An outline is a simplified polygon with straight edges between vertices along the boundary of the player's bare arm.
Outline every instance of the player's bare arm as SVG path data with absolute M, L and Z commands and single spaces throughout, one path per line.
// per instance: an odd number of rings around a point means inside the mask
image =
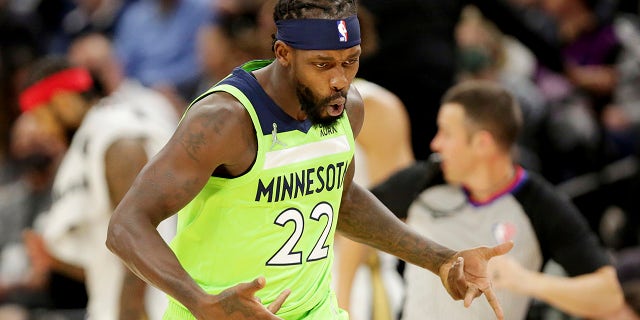
M 164 291 L 182 303 L 199 319 L 224 318 L 243 309 L 255 319 L 278 319 L 271 313 L 277 311 L 265 308 L 254 298 L 253 293 L 264 286 L 264 279 L 233 287 L 216 296 L 205 293 L 182 267 L 174 254 L 158 233 L 156 227 L 163 220 L 172 215 L 194 198 L 214 172 L 220 175 L 238 175 L 247 170 L 255 158 L 256 142 L 250 117 L 242 105 L 225 93 L 211 95 L 194 105 L 184 118 L 167 145 L 146 165 L 114 212 L 109 228 L 107 246 L 127 263 L 128 267 L 143 279 Z
M 146 283 L 136 276 L 134 273 L 127 269 L 123 278 L 122 287 L 119 302 L 119 314 L 118 319 L 123 320 L 132 320 L 147 319 L 148 317 L 145 309 L 145 305 Z
M 148 160 L 144 145 L 144 139 L 125 138 L 115 141 L 107 150 L 105 156 L 105 174 L 111 202 L 112 206 L 116 207 L 128 190 L 138 174 Z M 130 319 L 134 320 L 146 317 L 146 312 L 144 307 L 146 284 L 129 270 L 125 268 L 125 273 L 121 287 L 120 296 L 120 302 L 119 319 L 124 320 Z

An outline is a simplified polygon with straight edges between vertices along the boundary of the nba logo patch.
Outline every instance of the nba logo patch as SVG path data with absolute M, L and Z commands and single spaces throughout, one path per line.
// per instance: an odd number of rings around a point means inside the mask
M 339 35 L 339 41 L 342 42 L 347 42 L 348 40 L 348 34 L 346 24 L 347 23 L 343 20 L 341 20 L 337 22 L 337 27 Z
M 492 230 L 494 238 L 498 244 L 504 243 L 510 241 L 514 239 L 516 234 L 516 226 L 512 223 L 507 222 L 505 223 L 498 223 L 493 226 Z

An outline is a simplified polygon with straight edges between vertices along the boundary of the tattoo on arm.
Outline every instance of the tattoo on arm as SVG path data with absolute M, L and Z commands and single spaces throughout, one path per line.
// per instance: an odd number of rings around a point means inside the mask
M 206 143 L 206 133 L 210 130 L 217 134 L 221 134 L 221 126 L 223 121 L 222 117 L 217 117 L 213 115 L 206 114 L 202 114 L 196 116 L 192 123 L 180 136 L 180 142 L 190 157 L 198 163 L 200 160 L 198 155 L 202 148 Z
M 157 170 L 157 168 L 153 168 L 147 173 L 145 183 L 148 188 L 144 189 L 136 189 L 138 193 L 138 203 L 161 205 L 155 209 L 170 213 L 175 213 L 186 204 L 186 201 L 190 200 L 193 193 L 201 188 L 201 184 L 198 178 L 186 179 L 181 179 L 175 175 L 177 174 L 171 171 Z M 162 221 L 156 221 L 158 224 Z
M 371 194 L 366 191 L 362 192 L 352 192 L 347 202 L 343 202 L 348 213 L 343 216 L 342 209 L 339 224 L 340 230 L 352 237 L 381 250 L 388 252 L 408 262 L 420 266 L 437 273 L 440 265 L 452 257 L 456 252 L 419 235 L 406 226 L 389 211 Z
M 204 134 L 201 132 L 194 132 L 190 131 L 190 132 L 185 133 L 181 136 L 180 141 L 190 158 L 197 162 L 199 162 L 198 154 L 201 148 L 205 143 Z

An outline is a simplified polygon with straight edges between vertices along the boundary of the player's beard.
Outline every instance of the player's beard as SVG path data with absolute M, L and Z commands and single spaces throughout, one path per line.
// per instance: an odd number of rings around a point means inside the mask
M 301 105 L 301 108 L 305 113 L 312 124 L 324 127 L 330 127 L 334 126 L 338 119 L 342 117 L 344 111 L 338 116 L 325 115 L 323 111 L 328 107 L 330 102 L 340 98 L 347 98 L 347 91 L 342 91 L 338 92 L 331 96 L 324 98 L 317 98 L 308 87 L 298 82 L 296 86 L 296 93 Z

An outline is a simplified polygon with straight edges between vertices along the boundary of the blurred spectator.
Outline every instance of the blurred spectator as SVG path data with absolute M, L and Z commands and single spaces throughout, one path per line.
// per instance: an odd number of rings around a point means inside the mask
M 511 153 L 522 120 L 516 100 L 498 84 L 486 81 L 474 81 L 457 84 L 444 96 L 438 117 L 438 132 L 431 144 L 433 151 L 438 155 L 400 172 L 373 189 L 374 194 L 418 232 L 454 248 L 486 245 L 514 241 L 513 251 L 490 262 L 490 274 L 506 319 L 525 319 L 531 298 L 545 301 L 564 311 L 580 317 L 597 318 L 618 310 L 623 304 L 622 294 L 612 262 L 577 210 L 540 176 L 522 168 L 513 159 Z M 448 298 L 443 290 L 429 290 L 437 279 L 409 265 L 406 271 L 407 298 L 402 318 L 421 319 L 427 314 L 436 319 L 487 319 L 492 317 L 490 306 L 482 301 L 467 308 Z M 541 273 L 542 268 L 551 258 L 567 269 L 570 277 L 559 277 Z
M 24 114 L 19 117 L 13 126 L 12 137 L 12 153 L 22 167 L 22 178 L 29 188 L 36 196 L 30 204 L 20 209 L 30 211 L 24 215 L 14 214 L 15 219 L 24 219 L 25 223 L 11 225 L 20 227 L 13 227 L 3 224 L 3 236 L 8 236 L 9 241 L 21 242 L 21 233 L 24 228 L 31 226 L 37 215 L 43 211 L 47 210 L 50 204 L 50 188 L 58 166 L 67 148 L 66 138 L 63 132 L 54 127 L 51 122 L 37 121 L 33 115 Z M 1 245 L 8 242 L 0 241 Z
M 51 203 L 51 186 L 57 167 L 67 147 L 66 137 L 52 122 L 38 121 L 32 114 L 22 114 L 13 125 L 11 149 L 13 156 L 20 165 L 20 179 L 13 183 L 0 188 L 0 306 L 0 310 L 23 310 L 19 313 L 33 317 L 57 315 L 66 318 L 76 314 L 82 315 L 87 299 L 83 279 L 72 279 L 50 268 L 39 261 L 35 261 L 37 253 L 27 239 L 28 235 L 23 233 L 28 229 L 33 228 L 37 216 L 48 209 Z M 11 318 L 4 314 L 5 319 L 28 319 L 26 318 Z
M 32 14 L 17 12 L 15 8 L 16 4 L 8 1 L 0 1 L 0 185 L 17 178 L 15 165 L 10 157 L 9 150 L 9 135 L 10 129 L 18 114 L 17 99 L 18 90 L 24 76 L 24 70 L 42 51 L 42 44 L 38 38 L 37 17 Z
M 221 0 L 217 1 L 216 18 L 216 22 L 219 32 L 226 36 L 231 45 L 236 47 L 227 52 L 230 55 L 238 51 L 242 54 L 246 54 L 256 59 L 264 59 L 273 58 L 272 44 L 271 37 L 276 31 L 275 25 L 273 19 L 273 12 L 276 0 L 251 0 L 237 1 Z
M 146 312 L 149 319 L 157 319 L 157 312 L 162 313 L 164 297 L 154 302 L 148 310 L 144 308 L 144 283 L 132 275 L 128 277 L 120 261 L 108 251 L 104 245 L 107 225 L 112 211 L 146 160 L 156 152 L 175 128 L 176 115 L 169 103 L 153 91 L 142 87 L 134 93 L 135 99 L 129 99 L 132 95 L 114 93 L 105 97 L 101 86 L 97 86 L 86 69 L 74 67 L 62 58 L 48 57 L 41 60 L 33 68 L 26 87 L 21 96 L 21 108 L 40 121 L 53 120 L 53 124 L 69 138 L 70 146 L 60 166 L 53 186 L 54 200 L 50 211 L 40 218 L 36 230 L 42 234 L 43 241 L 37 233 L 31 233 L 28 244 L 40 249 L 40 258 L 47 260 L 48 255 L 64 263 L 64 267 L 81 267 L 84 271 L 89 297 L 87 310 L 89 319 L 113 319 L 129 317 L 137 319 Z M 164 115 L 173 115 L 170 119 L 159 120 Z M 121 290 L 128 295 L 120 301 Z
M 101 33 L 110 38 L 112 37 L 119 20 L 126 8 L 129 1 L 123 0 L 72 0 L 73 7 L 63 16 L 58 31 L 53 33 L 52 38 L 48 47 L 48 52 L 62 54 L 66 52 L 68 47 L 75 38 L 89 32 L 94 32 Z
M 474 80 L 490 80 L 498 83 L 507 89 L 518 101 L 521 107 L 523 115 L 523 127 L 517 143 L 519 163 L 529 170 L 540 171 L 541 165 L 538 154 L 541 127 L 548 112 L 548 106 L 547 102 L 533 80 L 535 69 L 535 59 L 527 48 L 523 47 L 519 41 L 509 36 L 504 35 L 492 22 L 487 20 L 476 7 L 471 5 L 466 7 L 456 28 L 456 37 L 458 62 L 457 81 Z
M 456 47 L 454 31 L 461 12 L 466 4 L 475 4 L 487 18 L 492 21 L 504 32 L 514 36 L 525 44 L 546 65 L 558 70 L 562 69 L 562 62 L 559 55 L 553 53 L 558 52 L 558 45 L 543 37 L 532 27 L 526 24 L 527 20 L 505 0 L 485 1 L 462 0 L 458 1 L 370 0 L 363 0 L 359 3 L 371 12 L 375 18 L 379 42 L 379 50 L 370 57 L 362 59 L 359 76 L 378 84 L 398 95 L 407 108 L 411 123 L 413 151 L 417 159 L 426 159 L 430 151 L 425 147 L 435 134 L 437 107 L 444 92 L 454 83 L 456 66 Z
M 110 40 L 105 36 L 99 33 L 88 33 L 74 40 L 69 48 L 68 57 L 71 63 L 87 68 L 97 80 L 95 85 L 105 92 L 105 96 L 116 97 L 122 101 L 126 101 L 137 108 L 145 108 L 144 105 L 151 104 L 157 104 L 158 108 L 148 115 L 154 119 L 153 120 L 171 127 L 177 123 L 178 117 L 184 111 L 181 104 L 172 104 L 173 108 L 167 108 L 167 100 L 159 94 L 142 86 L 138 80 L 126 77 L 123 68 L 114 51 Z
M 275 24 L 272 17 L 275 0 L 245 0 L 241 1 L 225 0 L 219 0 L 214 3 L 214 15 L 210 21 L 199 29 L 197 41 L 198 56 L 202 71 L 201 78 L 192 95 L 194 99 L 213 85 L 231 73 L 234 68 L 249 60 L 256 59 L 273 59 L 271 35 L 275 33 Z
M 547 161 L 549 167 L 545 169 L 545 175 L 553 182 L 557 183 L 582 174 L 598 170 L 604 165 L 634 153 L 632 140 L 637 138 L 637 133 L 630 127 L 632 116 L 638 112 L 627 113 L 623 106 L 634 103 L 635 94 L 622 98 L 631 91 L 623 88 L 636 82 L 639 72 L 637 65 L 639 55 L 632 48 L 637 47 L 637 19 L 626 17 L 616 16 L 612 19 L 601 19 L 602 2 L 582 0 L 543 0 L 540 5 L 544 11 L 555 19 L 560 37 L 564 43 L 563 48 L 563 57 L 567 67 L 564 74 L 554 73 L 542 68 L 536 76 L 536 81 L 551 104 L 552 110 L 549 125 L 549 146 L 553 148 L 547 152 L 553 160 Z M 616 103 L 615 98 L 621 103 Z
M 140 81 L 143 85 L 174 93 L 186 100 L 190 98 L 189 92 L 181 92 L 177 89 L 186 83 L 194 82 L 200 74 L 196 54 L 196 37 L 198 29 L 207 22 L 210 17 L 212 9 L 209 1 L 201 0 L 139 0 L 127 8 L 117 26 L 114 41 L 117 54 L 124 67 L 126 76 Z
M 87 68 L 98 81 L 96 85 L 100 86 L 106 95 L 114 94 L 125 80 L 124 71 L 113 50 L 111 41 L 104 35 L 99 33 L 89 33 L 75 39 L 68 49 L 67 55 L 71 63 Z M 132 79 L 127 81 L 137 82 Z
M 601 2 L 581 0 L 545 0 L 541 2 L 543 9 L 557 21 L 562 39 L 566 41 L 563 51 L 563 59 L 568 62 L 565 74 L 557 74 L 541 68 L 537 76 L 537 82 L 551 105 L 546 131 L 548 136 L 540 153 L 543 160 L 543 173 L 552 183 L 562 183 L 558 186 L 570 196 L 586 217 L 594 230 L 598 230 L 603 222 L 603 215 L 612 208 L 621 209 L 626 218 L 626 224 L 615 237 L 619 239 L 613 246 L 617 248 L 636 245 L 638 241 L 636 235 L 638 226 L 636 193 L 639 185 L 634 181 L 638 166 L 639 121 L 637 107 L 637 85 L 640 78 L 639 24 L 637 15 L 615 15 L 609 20 L 601 19 Z

